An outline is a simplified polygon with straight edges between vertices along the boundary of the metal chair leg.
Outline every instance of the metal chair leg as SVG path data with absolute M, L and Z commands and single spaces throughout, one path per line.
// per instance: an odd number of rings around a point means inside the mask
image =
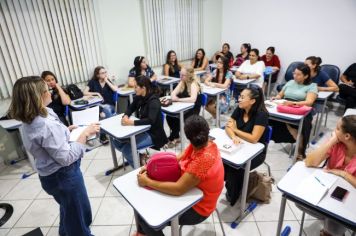
M 302 217 L 300 227 L 299 236 L 301 236 L 303 231 L 303 226 L 305 217 L 305 213 L 303 210 L 302 215 Z
M 270 165 L 266 162 L 263 163 L 267 166 L 269 176 L 271 177 L 272 175 L 271 174 L 271 170 Z
M 217 215 L 219 222 L 223 235 L 224 236 L 226 235 L 224 229 L 221 219 L 220 214 L 217 208 L 216 207 L 215 211 Z
M 179 230 L 179 236 L 182 236 L 182 231 L 183 225 L 180 225 Z

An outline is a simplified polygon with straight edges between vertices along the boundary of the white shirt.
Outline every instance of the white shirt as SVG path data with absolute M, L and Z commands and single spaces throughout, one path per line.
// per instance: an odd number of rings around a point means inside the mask
M 256 79 L 257 80 L 252 83 L 256 84 L 262 88 L 264 80 L 264 75 L 265 65 L 263 61 L 258 61 L 254 64 L 252 65 L 250 62 L 250 60 L 245 60 L 237 70 L 238 71 L 243 74 L 256 74 L 260 75 L 260 77 Z

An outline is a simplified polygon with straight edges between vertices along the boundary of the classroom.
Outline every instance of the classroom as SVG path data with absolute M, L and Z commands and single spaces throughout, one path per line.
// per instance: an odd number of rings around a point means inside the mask
M 0 236 L 61 236 L 182 235 L 315 236 L 356 236 L 356 49 L 355 42 L 356 3 L 352 0 L 335 1 L 331 0 L 295 1 L 268 0 L 49 0 L 0 0 Z

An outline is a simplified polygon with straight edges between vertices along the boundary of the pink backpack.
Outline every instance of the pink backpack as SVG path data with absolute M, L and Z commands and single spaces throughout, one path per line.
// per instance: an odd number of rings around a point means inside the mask
M 150 159 L 149 159 L 146 167 L 147 169 L 147 173 L 150 178 L 154 180 L 161 181 L 175 182 L 180 178 L 181 174 L 181 172 L 179 164 L 175 154 L 171 152 L 160 152 L 152 155 Z
M 312 107 L 306 106 L 293 106 L 281 105 L 277 105 L 277 111 L 283 113 L 298 115 L 304 115 L 308 113 L 309 113 L 310 110 L 312 110 Z

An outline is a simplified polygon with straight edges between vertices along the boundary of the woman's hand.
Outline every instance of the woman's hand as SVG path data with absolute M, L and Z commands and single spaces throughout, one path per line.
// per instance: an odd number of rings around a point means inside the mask
M 79 127 L 75 125 L 71 125 L 69 126 L 68 127 L 68 128 L 70 132 L 75 129 Z
M 290 101 L 286 101 L 282 104 L 288 106 L 294 106 L 295 104 L 295 102 Z
M 343 178 L 345 178 L 345 177 L 347 173 L 347 172 L 342 170 L 336 169 L 325 169 L 324 168 L 325 172 L 334 174 L 335 175 L 339 176 Z
M 147 166 L 146 165 L 142 167 L 141 168 L 139 172 L 139 174 L 142 174 L 146 172 L 147 170 Z
M 143 187 L 147 186 L 150 180 L 150 179 L 147 174 L 147 172 L 143 172 L 145 173 L 139 173 L 137 176 L 137 178 L 139 186 Z
M 178 102 L 179 100 L 179 98 L 178 97 L 174 95 L 175 96 L 171 96 L 172 102 Z
M 229 119 L 227 123 L 226 122 L 226 127 L 230 128 L 231 129 L 235 132 L 237 129 L 236 128 L 235 121 L 233 119 Z
M 236 145 L 241 143 L 241 139 L 239 137 L 235 136 L 232 138 L 233 143 L 236 144 Z
M 121 121 L 121 124 L 125 126 L 132 126 L 134 125 L 134 121 L 130 119 L 129 118 L 126 114 L 125 117 L 124 115 Z
M 98 123 L 94 123 L 90 125 L 82 132 L 85 132 L 86 136 L 88 137 L 93 135 L 99 132 L 100 130 L 100 124 Z
M 339 140 L 337 136 L 335 131 L 333 132 L 332 132 L 330 140 L 329 140 L 332 144 L 333 145 L 339 143 Z

